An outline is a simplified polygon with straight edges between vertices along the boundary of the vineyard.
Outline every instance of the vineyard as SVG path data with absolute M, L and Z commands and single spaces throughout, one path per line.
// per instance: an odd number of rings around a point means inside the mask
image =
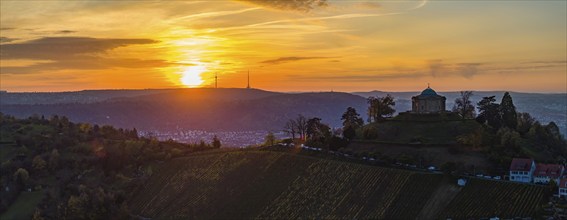
M 446 209 L 441 216 L 457 218 L 477 218 L 491 216 L 497 216 L 507 218 L 526 216 L 534 216 L 536 211 L 542 200 L 545 193 L 546 188 L 516 183 L 479 180 L 475 179 L 457 195 Z M 477 198 L 482 197 L 482 200 Z
M 254 218 L 267 219 L 295 219 L 300 218 L 319 219 L 414 219 L 419 216 L 426 204 L 437 204 L 431 202 L 434 193 L 449 180 L 441 175 L 422 173 L 327 160 L 285 153 L 258 151 L 235 151 L 199 155 L 179 159 L 163 164 L 153 176 L 134 193 L 129 202 L 129 208 L 138 216 L 159 219 L 165 218 L 170 219 L 250 219 Z M 496 216 L 534 216 L 546 188 L 541 187 L 483 180 L 473 180 L 459 192 L 449 205 L 440 208 L 439 217 L 452 217 L 457 218 L 475 216 L 481 217 Z

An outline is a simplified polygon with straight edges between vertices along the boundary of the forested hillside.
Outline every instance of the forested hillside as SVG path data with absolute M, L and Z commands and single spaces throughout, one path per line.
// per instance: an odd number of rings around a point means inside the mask
M 0 146 L 1 174 L 0 219 L 29 219 L 33 215 L 35 219 L 92 219 L 127 218 L 130 212 L 125 201 L 130 197 L 129 193 L 148 178 L 159 163 L 173 158 L 187 155 L 193 152 L 214 149 L 205 142 L 194 145 L 182 144 L 171 141 L 161 142 L 154 139 L 139 138 L 135 130 L 116 129 L 110 126 L 101 126 L 82 123 L 72 123 L 65 117 L 54 116 L 48 119 L 39 117 L 31 117 L 27 119 L 18 119 L 0 113 Z

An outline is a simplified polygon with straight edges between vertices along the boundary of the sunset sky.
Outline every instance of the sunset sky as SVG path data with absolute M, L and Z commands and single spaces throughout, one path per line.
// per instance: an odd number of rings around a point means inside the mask
M 250 71 L 252 88 L 278 91 L 418 91 L 430 84 L 435 89 L 441 91 L 476 90 L 501 90 L 535 92 L 567 92 L 567 1 L 372 1 L 322 0 L 288 1 L 284 0 L 196 1 L 2 1 L 0 3 L 0 89 L 10 91 L 68 91 L 90 89 L 125 89 L 191 87 L 211 87 L 214 83 L 214 75 L 218 73 L 219 87 L 246 87 L 246 71 Z

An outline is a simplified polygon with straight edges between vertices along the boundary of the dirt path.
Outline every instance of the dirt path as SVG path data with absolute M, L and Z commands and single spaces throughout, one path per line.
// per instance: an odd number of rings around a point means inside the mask
M 457 186 L 456 182 L 452 182 L 452 179 L 446 178 L 438 187 L 431 197 L 427 202 L 417 217 L 417 219 L 435 219 L 439 213 L 445 209 L 445 207 L 449 205 L 453 199 L 460 191 L 462 187 Z

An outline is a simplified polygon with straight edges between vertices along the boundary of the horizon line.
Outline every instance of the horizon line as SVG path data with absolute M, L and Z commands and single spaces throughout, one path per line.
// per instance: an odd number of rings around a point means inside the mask
M 110 88 L 92 89 L 74 90 L 52 91 L 12 91 L 4 90 L 0 89 L 0 93 L 70 93 L 75 92 L 98 91 L 129 91 L 152 90 L 175 90 L 198 89 L 234 89 L 251 90 L 251 89 L 271 92 L 286 93 L 322 93 L 326 92 L 349 93 L 351 94 L 356 93 L 369 93 L 373 92 L 392 93 L 418 93 L 422 90 L 406 91 L 387 91 L 381 90 L 355 91 L 340 91 L 331 89 L 329 90 L 315 90 L 307 91 L 309 90 L 289 91 L 268 90 L 257 88 L 227 87 L 221 87 L 217 88 L 211 87 L 195 87 L 191 88 L 175 87 L 165 87 L 163 88 Z M 437 89 L 436 92 L 443 93 L 452 93 L 464 91 L 483 92 L 504 92 L 519 93 L 542 94 L 567 94 L 567 91 L 563 92 L 537 92 L 525 91 L 503 90 L 448 90 L 442 91 Z

